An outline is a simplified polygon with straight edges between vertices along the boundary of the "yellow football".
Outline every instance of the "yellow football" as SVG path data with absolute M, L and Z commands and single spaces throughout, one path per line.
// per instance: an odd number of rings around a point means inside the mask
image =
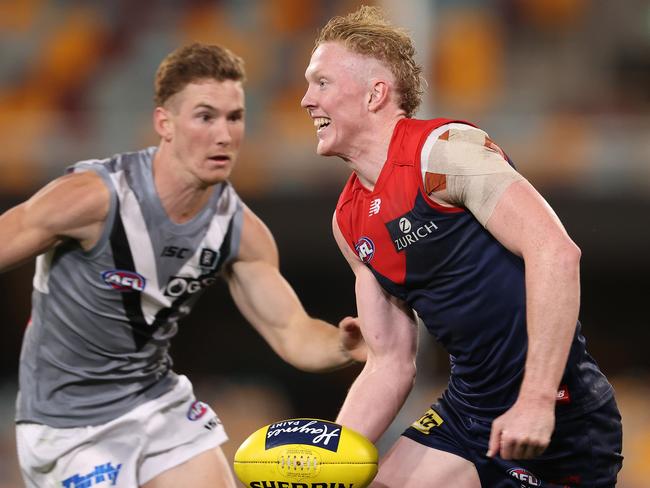
M 365 488 L 373 479 L 377 472 L 378 453 L 376 447 L 364 436 L 344 426 L 324 420 L 305 418 L 297 418 L 280 421 L 261 428 L 249 436 L 238 449 L 234 458 L 234 470 L 240 481 L 248 488 Z

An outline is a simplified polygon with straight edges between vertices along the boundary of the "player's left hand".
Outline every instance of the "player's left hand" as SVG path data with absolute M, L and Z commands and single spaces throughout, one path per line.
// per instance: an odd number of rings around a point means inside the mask
M 342 319 L 338 325 L 340 342 L 342 351 L 353 360 L 357 362 L 365 362 L 367 357 L 367 348 L 360 329 L 360 322 L 358 317 L 351 317 L 349 316 Z
M 523 401 L 520 397 L 510 409 L 493 421 L 491 431 L 487 456 L 492 457 L 498 455 L 503 459 L 530 459 L 541 455 L 549 445 L 554 428 L 555 422 L 554 404 L 549 406 L 533 400 Z

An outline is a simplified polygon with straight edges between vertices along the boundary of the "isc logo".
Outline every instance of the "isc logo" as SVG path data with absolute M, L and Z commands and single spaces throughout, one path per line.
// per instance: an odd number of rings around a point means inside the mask
M 102 272 L 101 276 L 103 281 L 114 289 L 120 291 L 143 291 L 147 280 L 141 275 L 133 271 L 121 270 L 109 270 Z
M 184 259 L 191 250 L 187 248 L 175 246 L 165 246 L 162 251 L 161 256 L 164 257 L 175 257 L 180 259 Z

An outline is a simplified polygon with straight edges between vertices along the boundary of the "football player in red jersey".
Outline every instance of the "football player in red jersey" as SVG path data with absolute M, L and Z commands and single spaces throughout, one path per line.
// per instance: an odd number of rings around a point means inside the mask
M 621 422 L 611 386 L 587 351 L 578 318 L 580 296 L 579 265 L 581 252 L 543 197 L 514 167 L 507 155 L 480 129 L 467 122 L 449 119 L 414 120 L 422 92 L 421 67 L 415 62 L 413 42 L 403 30 L 391 26 L 377 7 L 362 7 L 350 15 L 332 18 L 320 32 L 305 74 L 308 85 L 302 103 L 317 128 L 317 154 L 342 158 L 353 172 L 338 201 L 333 219 L 334 237 L 355 274 L 358 312 L 369 351 L 368 361 L 351 388 L 336 421 L 376 441 L 394 419 L 412 387 L 415 378 L 416 324 L 414 311 L 450 355 L 451 373 L 448 387 L 419 420 L 408 427 L 383 460 L 373 486 L 403 488 L 462 487 L 558 484 L 569 478 L 585 486 L 613 486 L 621 466 Z

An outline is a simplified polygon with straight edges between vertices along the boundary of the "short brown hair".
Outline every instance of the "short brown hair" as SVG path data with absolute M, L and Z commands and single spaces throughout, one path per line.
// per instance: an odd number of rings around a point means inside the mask
M 179 92 L 188 84 L 194 81 L 204 79 L 213 79 L 219 81 L 231 80 L 244 82 L 246 77 L 243 60 L 226 48 L 219 46 L 194 43 L 179 48 L 167 55 L 160 65 L 155 76 L 155 92 L 154 101 L 157 106 L 162 106 L 170 97 Z
M 415 49 L 411 38 L 404 30 L 393 26 L 385 19 L 382 11 L 379 7 L 362 6 L 356 11 L 345 16 L 338 16 L 331 19 L 320 31 L 315 43 L 314 51 L 322 42 L 340 42 L 351 51 L 361 55 L 373 57 L 383 62 L 389 67 L 397 82 L 397 88 L 401 99 L 399 104 L 400 108 L 406 112 L 406 117 L 412 117 L 421 103 L 423 88 L 422 68 L 414 59 Z

